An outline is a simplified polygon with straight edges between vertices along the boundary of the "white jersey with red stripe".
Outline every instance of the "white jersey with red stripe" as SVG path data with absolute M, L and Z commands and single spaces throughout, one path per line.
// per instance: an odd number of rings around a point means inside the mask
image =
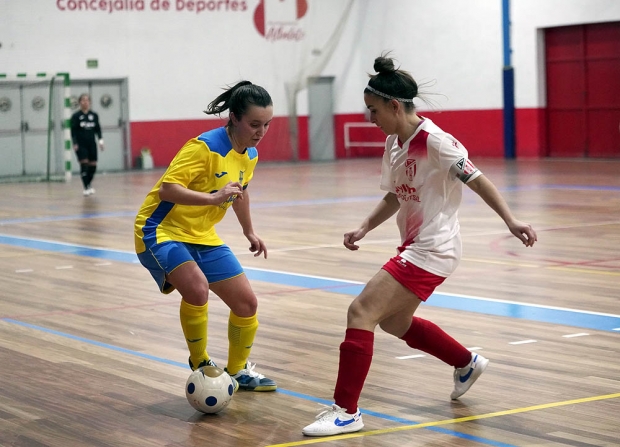
M 400 204 L 397 220 L 401 238 L 401 246 L 397 249 L 402 258 L 427 271 L 440 276 L 447 277 L 456 269 L 460 260 L 462 250 L 461 245 L 460 228 L 457 215 L 462 196 L 462 186 L 482 174 L 468 159 L 468 153 L 464 146 L 455 138 L 441 129 L 429 119 L 424 119 L 410 138 L 404 142 L 399 142 L 397 135 L 391 135 L 387 137 L 382 167 L 381 189 L 396 194 Z

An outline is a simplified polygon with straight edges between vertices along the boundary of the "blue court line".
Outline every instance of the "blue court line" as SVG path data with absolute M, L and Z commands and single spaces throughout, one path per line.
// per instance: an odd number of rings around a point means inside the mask
M 608 314 L 547 306 L 436 292 L 425 302 L 428 306 L 534 321 L 618 333 L 615 329 L 620 328 L 620 315 Z M 248 278 L 252 280 L 282 285 L 333 292 L 341 294 L 357 296 L 363 290 L 364 284 L 358 282 L 252 268 L 248 267 L 244 269 Z M 66 254 L 71 254 L 113 261 L 132 263 L 139 262 L 135 253 L 117 250 L 113 250 L 5 235 L 0 234 L 0 244 Z
M 380 200 L 384 195 L 377 195 L 375 196 L 362 196 L 301 200 L 274 202 L 252 202 L 252 209 L 261 209 L 285 207 L 306 206 L 347 203 L 354 203 Z M 72 215 L 6 219 L 0 220 L 0 226 L 27 223 L 35 223 L 99 218 L 120 217 L 135 217 L 136 211 L 127 211 L 125 212 L 91 213 L 87 213 Z M 620 187 L 616 186 L 569 185 L 519 185 L 517 186 L 507 186 L 499 188 L 500 192 L 511 192 L 541 190 L 553 189 L 568 190 L 616 191 L 620 192 Z M 466 188 L 463 193 L 470 195 L 475 196 L 475 193 Z
M 29 218 L 17 218 L 0 220 L 0 226 L 6 225 L 28 223 L 34 223 L 49 222 L 73 220 L 116 217 L 135 217 L 136 213 L 134 212 L 112 212 L 108 213 L 86 213 L 74 215 L 58 216 L 35 217 Z
M 9 323 L 35 330 L 81 342 L 99 347 L 165 364 L 189 369 L 188 364 L 173 361 L 160 357 L 154 356 L 85 338 L 43 327 L 7 318 L 1 318 L 0 320 Z M 513 445 L 499 442 L 476 436 L 458 432 L 438 427 L 425 427 L 425 429 L 452 436 L 477 442 L 483 444 L 495 447 L 518 447 Z M 360 408 L 363 414 L 394 422 L 410 425 L 415 425 L 420 423 L 418 422 L 373 411 Z M 332 401 L 321 399 L 316 397 L 279 388 L 276 391 L 281 394 L 302 399 L 320 403 L 326 405 L 331 405 Z
M 252 204 L 252 209 L 260 209 L 284 207 L 309 206 L 346 203 L 355 203 L 380 200 L 383 196 L 362 196 L 338 198 L 315 199 L 273 202 L 257 202 Z M 93 213 L 84 213 L 72 215 L 19 218 L 6 219 L 0 220 L 0 226 L 28 223 L 36 223 L 62 221 L 88 219 L 119 217 L 129 217 L 134 218 L 137 211 L 125 211 L 123 212 Z

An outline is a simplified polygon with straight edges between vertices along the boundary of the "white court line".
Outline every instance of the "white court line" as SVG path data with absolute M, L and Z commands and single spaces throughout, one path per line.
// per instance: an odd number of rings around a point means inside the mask
M 538 340 L 529 339 L 527 340 L 525 340 L 513 342 L 509 342 L 509 344 L 514 345 L 519 345 L 523 344 L 536 343 L 537 341 Z
M 110 262 L 102 262 L 104 263 L 98 263 L 94 265 L 96 266 L 108 266 L 113 264 Z
M 367 284 L 364 282 L 342 279 L 331 277 L 320 276 L 304 274 L 270 269 L 265 269 L 252 267 L 248 268 L 254 271 L 258 271 L 274 273 L 283 274 L 289 276 L 318 279 L 333 281 L 344 283 L 352 285 L 358 285 Z
M 620 315 L 575 309 L 562 307 L 541 305 L 528 302 L 522 302 L 507 300 L 495 299 L 482 297 L 463 294 L 458 294 L 436 291 L 437 295 L 443 295 L 461 298 L 466 298 L 474 300 L 484 301 L 508 304 L 512 304 L 520 306 L 525 306 L 545 309 L 558 310 L 592 315 L 614 317 L 620 317 Z M 620 331 L 620 328 L 616 329 Z
M 396 357 L 396 359 L 403 360 L 407 359 L 420 358 L 425 357 L 425 355 L 422 355 L 421 354 L 417 355 L 401 356 Z
M 18 269 L 20 270 L 15 270 L 16 273 L 29 273 L 35 271 L 32 269 Z
M 470 351 L 481 350 L 484 348 L 480 347 L 472 347 L 470 348 L 466 348 Z
M 590 334 L 586 333 L 577 333 L 573 334 L 570 334 L 564 335 L 561 337 L 568 338 L 579 337 L 583 336 L 587 336 Z
M 54 268 L 58 270 L 69 269 L 73 269 L 73 265 L 67 265 L 65 266 L 57 266 Z
M 571 308 L 541 305 L 528 302 L 522 302 L 489 298 L 477 296 L 436 291 L 437 295 L 442 295 L 481 301 L 491 302 L 544 309 L 558 310 L 575 313 L 611 317 L 620 317 L 620 315 L 607 313 L 589 311 Z M 364 284 L 367 282 L 354 281 L 346 279 L 331 277 L 316 276 L 277 270 L 256 268 L 252 267 L 247 270 L 270 272 L 284 274 L 290 276 L 310 278 L 315 278 L 336 281 L 353 285 Z M 65 246 L 94 249 L 110 252 L 129 254 L 135 254 L 133 251 L 115 250 L 99 247 L 66 243 L 61 243 L 49 240 L 21 237 L 17 239 L 54 244 L 60 246 Z M 620 223 L 620 221 L 615 221 L 611 222 L 604 222 L 585 226 L 602 225 Z M 365 241 L 365 243 L 376 244 L 385 242 L 388 240 L 376 240 L 372 241 Z M 140 263 L 139 259 L 135 259 L 130 262 L 136 265 Z M 0 233 L 0 237 L 14 237 L 12 236 L 4 235 Z M 620 327 L 612 330 L 620 332 Z M 334 244 L 333 246 L 343 246 L 340 244 Z M 570 228 L 568 226 L 563 228 Z

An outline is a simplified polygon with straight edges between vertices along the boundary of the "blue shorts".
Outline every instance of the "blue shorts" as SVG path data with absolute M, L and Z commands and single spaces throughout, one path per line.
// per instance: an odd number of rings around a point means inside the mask
M 168 241 L 159 244 L 155 244 L 144 252 L 138 254 L 138 258 L 143 266 L 147 268 L 158 285 L 162 293 L 168 294 L 175 289 L 173 285 L 166 281 L 166 275 L 169 274 L 181 265 L 187 262 L 196 262 L 198 266 L 206 277 L 209 284 L 229 279 L 238 276 L 244 272 L 238 260 L 227 245 L 209 246 L 173 241 Z

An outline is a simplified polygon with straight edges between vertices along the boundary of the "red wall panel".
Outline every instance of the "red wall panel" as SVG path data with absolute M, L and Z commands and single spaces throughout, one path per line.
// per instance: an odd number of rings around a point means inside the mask
M 142 148 L 149 148 L 151 152 L 155 166 L 160 167 L 166 167 L 178 151 L 187 141 L 207 131 L 226 124 L 226 120 L 218 120 L 210 119 L 206 120 L 166 121 L 142 122 L 131 122 L 131 137 L 132 161 L 136 166 L 136 159 L 140 154 Z M 258 147 L 260 161 L 279 161 L 292 159 L 292 147 L 290 143 L 288 117 L 274 117 L 267 133 Z M 307 146 L 300 148 L 300 154 L 305 153 L 307 158 Z
M 620 22 L 553 28 L 546 30 L 547 84 L 547 120 L 548 152 L 549 156 L 570 157 L 620 157 L 620 134 L 618 130 L 620 123 Z
M 431 119 L 439 126 L 459 139 L 467 148 L 471 157 L 486 157 L 499 158 L 504 157 L 502 110 L 478 110 L 426 112 L 420 114 Z M 166 167 L 185 142 L 203 132 L 225 124 L 224 120 L 211 120 L 140 122 L 131 122 L 132 154 L 134 166 L 142 148 L 146 147 L 150 149 L 156 167 Z M 543 155 L 545 140 L 545 115 L 542 109 L 516 109 L 517 137 L 517 157 L 539 157 Z M 288 117 L 275 117 L 267 134 L 258 148 L 261 161 L 292 161 L 293 154 L 290 142 Z M 378 157 L 382 155 L 385 136 L 379 128 L 372 126 L 353 129 L 351 135 L 353 141 L 373 141 L 382 145 L 373 148 L 353 146 L 349 154 L 351 158 L 368 157 Z M 344 124 L 348 122 L 367 122 L 364 113 L 357 114 L 340 114 L 334 116 L 336 158 L 341 159 L 346 157 L 345 147 Z M 298 160 L 309 161 L 308 116 L 298 117 Z

